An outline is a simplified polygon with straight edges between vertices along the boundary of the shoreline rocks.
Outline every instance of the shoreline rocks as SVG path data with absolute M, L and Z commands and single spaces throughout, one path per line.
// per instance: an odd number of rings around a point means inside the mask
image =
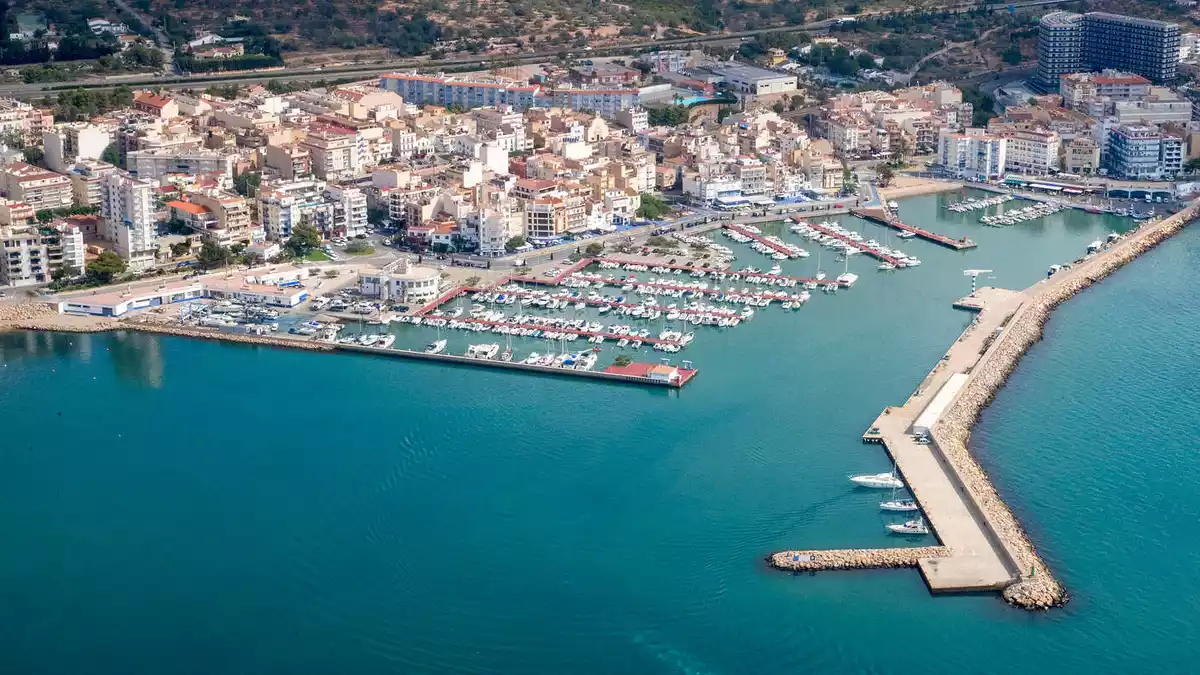
M 1042 338 L 1045 324 L 1057 306 L 1129 263 L 1185 227 L 1195 219 L 1198 207 L 1193 205 L 1178 214 L 1134 233 L 1081 263 L 1040 282 L 1027 290 L 1031 297 L 1012 316 L 1002 333 L 972 370 L 971 380 L 939 422 L 935 431 L 940 448 L 954 464 L 983 509 L 1022 577 L 1004 590 L 1003 597 L 1009 604 L 1028 609 L 1046 609 L 1063 605 L 1069 598 L 1066 588 L 1055 579 L 1009 507 L 1001 498 L 968 448 L 972 429 L 1030 347 Z
M 947 556 L 951 554 L 948 548 L 941 546 L 925 547 L 874 549 L 838 549 L 777 552 L 766 557 L 767 564 L 776 569 L 787 571 L 804 571 L 908 568 L 916 567 L 921 559 Z

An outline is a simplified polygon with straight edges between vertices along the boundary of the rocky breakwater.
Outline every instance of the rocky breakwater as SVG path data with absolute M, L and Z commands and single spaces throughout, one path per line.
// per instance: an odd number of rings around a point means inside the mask
M 333 351 L 333 345 L 318 341 L 270 336 L 263 336 L 223 331 L 218 329 L 186 326 L 167 320 L 161 320 L 156 317 L 142 316 L 112 324 L 112 330 L 132 330 L 184 337 L 297 349 L 316 351 Z
M 48 303 L 31 301 L 13 302 L 0 304 L 0 329 L 7 328 L 21 328 L 23 324 L 46 320 L 58 316 L 58 312 L 56 307 Z
M 1200 205 L 1195 204 L 1176 215 L 1144 227 L 1071 268 L 1038 283 L 1026 291 L 1029 298 L 1014 314 L 1002 333 L 972 370 L 970 380 L 953 405 L 942 417 L 935 432 L 939 446 L 956 467 L 990 521 L 1022 577 L 1004 590 L 1004 598 L 1013 605 L 1029 609 L 1045 609 L 1063 604 L 1069 599 L 1065 587 L 1055 579 L 1012 512 L 1000 497 L 968 449 L 971 430 L 982 412 L 994 398 L 1027 350 L 1042 337 L 1044 326 L 1054 309 L 1061 303 L 1125 265 L 1196 220 Z
M 864 569 L 912 568 L 917 566 L 919 560 L 927 558 L 948 556 L 950 552 L 947 548 L 939 546 L 910 548 L 805 550 L 786 551 L 778 552 L 767 556 L 767 563 L 774 568 L 787 571 L 846 570 Z

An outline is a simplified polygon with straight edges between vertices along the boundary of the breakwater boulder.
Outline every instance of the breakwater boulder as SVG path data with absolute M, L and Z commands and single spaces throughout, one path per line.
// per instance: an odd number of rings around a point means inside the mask
M 1055 579 L 1038 554 L 1034 545 L 968 449 L 971 429 L 1030 347 L 1042 338 L 1045 324 L 1058 305 L 1127 264 L 1196 220 L 1199 207 L 1195 205 L 1172 217 L 1145 227 L 1075 266 L 1038 283 L 1027 291 L 1030 297 L 1014 314 L 1001 334 L 971 371 L 971 379 L 949 410 L 944 413 L 935 431 L 936 440 L 982 508 L 1021 577 L 1003 592 L 1004 599 L 1015 606 L 1030 609 L 1046 609 L 1064 604 L 1069 599 L 1065 587 Z
M 864 569 L 907 568 L 916 567 L 920 559 L 946 556 L 950 553 L 947 548 L 939 546 L 911 548 L 800 550 L 778 552 L 767 556 L 767 563 L 776 569 L 792 571 L 841 570 Z

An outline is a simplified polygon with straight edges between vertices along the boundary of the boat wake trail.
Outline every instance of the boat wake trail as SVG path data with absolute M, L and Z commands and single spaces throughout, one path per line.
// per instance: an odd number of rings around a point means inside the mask
M 667 643 L 661 636 L 649 631 L 644 631 L 634 636 L 633 640 L 635 644 L 651 653 L 656 659 L 670 667 L 672 671 L 686 675 L 716 675 L 716 671 L 710 669 L 692 655 L 677 648 Z
M 798 511 L 783 513 L 768 519 L 760 530 L 764 534 L 764 538 L 769 536 L 773 542 L 791 533 L 797 528 L 802 525 L 814 522 L 821 513 L 840 502 L 854 495 L 853 491 L 848 491 L 808 505 Z

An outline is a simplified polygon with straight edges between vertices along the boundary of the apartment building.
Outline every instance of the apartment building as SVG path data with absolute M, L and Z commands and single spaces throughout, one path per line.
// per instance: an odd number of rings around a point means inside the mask
M 568 231 L 567 210 L 564 200 L 557 197 L 542 197 L 526 203 L 524 211 L 524 231 L 526 239 L 535 240 L 542 240 L 551 239 L 564 234 Z
M 1111 70 L 1096 73 L 1075 73 L 1063 75 L 1059 81 L 1059 92 L 1063 98 L 1063 106 L 1076 109 L 1086 101 L 1097 98 L 1112 101 L 1137 101 L 1150 95 L 1152 85 L 1148 79 L 1137 74 Z
M 311 155 L 309 150 L 298 143 L 288 143 L 282 145 L 268 144 L 264 150 L 264 163 L 266 167 L 274 170 L 279 179 L 288 181 L 311 175 Z
M 1007 143 L 1005 138 L 988 134 L 982 129 L 968 129 L 961 133 L 943 131 L 939 137 L 938 163 L 951 173 L 960 178 L 996 179 L 1001 177 L 1005 171 Z
M 1135 73 L 1159 84 L 1168 84 L 1176 80 L 1180 53 L 1180 29 L 1176 24 L 1148 19 L 1093 11 L 1082 15 L 1059 11 L 1042 16 L 1039 25 L 1037 84 L 1046 91 L 1058 91 L 1061 76 L 1072 73 L 1110 69 Z
M 191 192 L 189 198 L 191 203 L 208 211 L 212 216 L 213 221 L 200 233 L 222 246 L 229 246 L 235 243 L 242 243 L 248 245 L 265 242 L 265 233 L 259 224 L 253 220 L 249 203 L 244 197 L 226 192 L 219 191 Z
M 54 273 L 68 265 L 78 273 L 83 271 L 84 260 L 82 235 L 77 228 L 66 226 L 40 226 L 28 224 L 0 225 L 0 285 L 14 287 L 43 284 L 52 281 Z
M 99 206 L 102 200 L 102 179 L 105 174 L 116 171 L 116 167 L 104 162 L 93 160 L 81 160 L 68 168 L 66 174 L 71 183 L 74 205 L 79 206 Z
M 6 196 L 10 199 L 26 203 L 36 211 L 70 207 L 74 200 L 71 182 L 67 176 L 22 162 L 15 162 L 6 166 L 0 174 Z
M 1005 167 L 1007 171 L 1036 175 L 1045 175 L 1059 170 L 1060 162 L 1061 138 L 1057 132 L 1030 129 L 1008 131 L 1001 134 L 1006 140 Z
M 58 172 L 65 172 L 72 166 L 82 160 L 99 160 L 106 149 L 113 140 L 110 129 L 89 123 L 68 123 L 58 125 L 43 132 L 42 138 L 46 167 Z
M 307 150 L 311 158 L 310 163 L 313 174 L 319 178 L 328 179 L 354 175 L 360 166 L 360 155 L 355 131 L 339 127 L 328 126 L 310 131 L 304 139 L 300 141 L 300 146 Z
M 173 174 L 195 175 L 202 174 L 220 174 L 232 179 L 237 158 L 234 154 L 200 148 L 181 148 L 167 149 L 140 150 L 129 152 L 126 161 L 126 166 L 131 174 L 139 178 L 150 180 L 157 180 Z
M 1079 175 L 1093 175 L 1098 173 L 1101 166 L 1101 148 L 1093 139 L 1085 137 L 1079 137 L 1066 141 L 1063 145 L 1063 170 L 1068 173 Z
M 400 95 L 406 102 L 420 104 L 432 104 L 444 106 L 456 106 L 466 109 L 487 106 L 509 106 L 521 112 L 538 104 L 536 99 L 541 87 L 495 78 L 469 78 L 464 76 L 438 75 L 430 76 L 414 74 L 394 73 L 381 76 L 380 87 Z
M 155 230 L 154 191 L 157 186 L 155 182 L 140 179 L 122 171 L 114 171 L 103 175 L 101 182 L 101 196 L 100 213 L 105 225 L 105 238 L 113 243 L 115 252 L 122 257 L 132 271 L 141 271 L 151 268 L 155 261 Z
M 50 111 L 37 108 L 27 103 L 10 98 L 0 98 L 0 134 L 12 134 L 20 138 L 24 143 L 34 145 L 40 141 L 45 130 L 53 126 L 53 116 Z
M 355 237 L 366 233 L 368 225 L 368 210 L 367 197 L 361 189 L 337 185 L 331 185 L 326 188 L 325 193 L 326 198 L 332 206 L 332 225 L 328 234 L 332 236 Z
M 1153 126 L 1139 125 L 1120 125 L 1110 131 L 1107 158 L 1107 167 L 1110 176 L 1134 180 L 1159 180 L 1174 178 L 1182 169 L 1184 150 L 1183 139 L 1163 132 Z

